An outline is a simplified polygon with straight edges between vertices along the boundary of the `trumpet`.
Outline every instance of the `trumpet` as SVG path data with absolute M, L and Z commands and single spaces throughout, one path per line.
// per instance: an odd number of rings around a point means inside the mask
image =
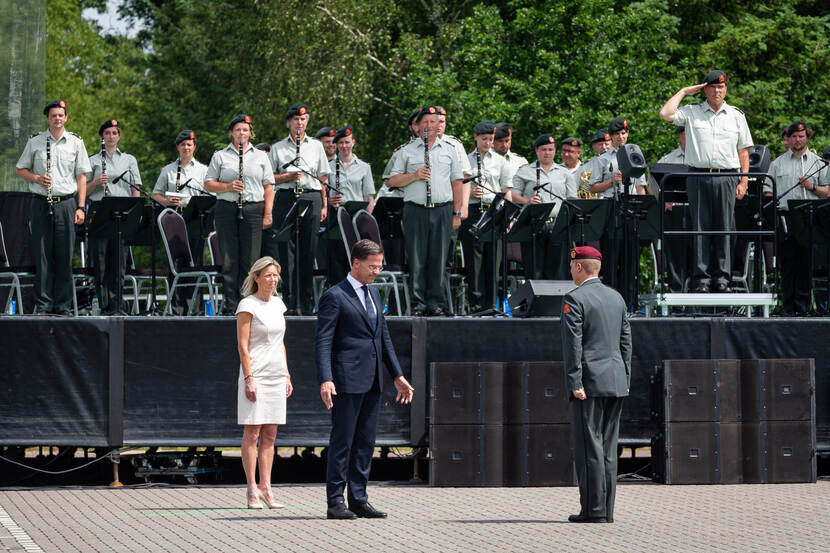
M 600 199 L 600 193 L 590 193 L 590 187 L 588 182 L 592 175 L 592 171 L 583 171 L 580 176 L 580 184 L 578 190 L 578 198 L 583 199 Z
M 46 176 L 50 178 L 50 182 L 46 190 L 46 199 L 48 206 L 48 213 L 50 216 L 54 216 L 54 202 L 52 193 L 51 172 L 51 136 L 49 133 L 46 138 Z

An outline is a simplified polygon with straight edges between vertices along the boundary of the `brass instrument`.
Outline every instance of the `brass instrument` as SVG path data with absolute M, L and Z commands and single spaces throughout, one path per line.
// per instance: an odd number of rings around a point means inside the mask
M 53 217 L 54 213 L 54 202 L 52 194 L 51 171 L 51 135 L 47 133 L 46 142 L 46 176 L 50 178 L 50 182 L 46 189 L 46 199 L 48 206 L 48 214 Z
M 580 184 L 578 190 L 578 198 L 583 199 L 600 199 L 601 197 L 599 193 L 591 193 L 589 188 L 588 182 L 592 175 L 592 171 L 583 171 L 580 176 Z
M 243 171 L 243 154 L 244 156 L 242 141 L 240 137 L 238 148 L 238 158 L 239 162 L 238 173 L 238 180 L 242 181 L 244 188 Z M 239 192 L 237 201 L 238 211 L 238 220 L 244 220 L 243 207 L 243 201 L 242 192 Z
M 423 134 L 424 148 L 424 165 L 427 170 L 430 170 L 429 146 L 428 143 L 428 127 L 425 126 Z M 431 189 L 430 178 L 426 178 L 426 202 L 425 206 L 429 208 L 433 208 Z

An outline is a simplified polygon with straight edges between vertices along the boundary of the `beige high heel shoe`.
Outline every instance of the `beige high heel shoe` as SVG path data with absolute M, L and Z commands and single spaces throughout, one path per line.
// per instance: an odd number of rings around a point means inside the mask
M 247 509 L 262 510 L 263 506 L 259 499 L 260 495 L 257 490 L 253 490 L 249 488 L 247 490 Z
M 261 488 L 257 488 L 258 495 L 262 502 L 270 509 L 280 509 L 286 506 L 273 500 L 273 495 L 271 490 L 269 488 L 269 496 L 271 496 L 270 502 L 268 498 L 265 494 Z

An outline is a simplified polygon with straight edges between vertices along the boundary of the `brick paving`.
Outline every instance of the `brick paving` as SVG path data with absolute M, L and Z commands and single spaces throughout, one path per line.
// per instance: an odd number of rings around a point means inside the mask
M 47 552 L 312 551 L 534 551 L 719 551 L 723 552 L 772 551 L 828 551 L 830 536 L 826 515 L 830 510 L 830 480 L 814 484 L 707 486 L 667 486 L 650 483 L 620 483 L 614 524 L 579 525 L 566 523 L 567 515 L 578 508 L 577 488 L 432 488 L 422 485 L 372 483 L 369 491 L 373 505 L 390 513 L 387 520 L 326 521 L 324 485 L 286 485 L 275 487 L 276 499 L 287 506 L 280 510 L 251 511 L 244 508 L 245 490 L 243 486 L 165 486 L 120 488 L 67 488 L 0 491 L 0 551 Z

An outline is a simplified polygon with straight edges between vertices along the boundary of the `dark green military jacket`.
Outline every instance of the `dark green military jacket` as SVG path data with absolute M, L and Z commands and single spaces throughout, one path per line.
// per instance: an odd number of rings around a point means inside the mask
M 591 278 L 564 296 L 561 320 L 561 332 L 567 389 L 569 393 L 583 387 L 587 396 L 626 397 L 630 388 L 632 344 L 630 328 L 624 300 L 616 290 L 606 286 L 597 278 Z

